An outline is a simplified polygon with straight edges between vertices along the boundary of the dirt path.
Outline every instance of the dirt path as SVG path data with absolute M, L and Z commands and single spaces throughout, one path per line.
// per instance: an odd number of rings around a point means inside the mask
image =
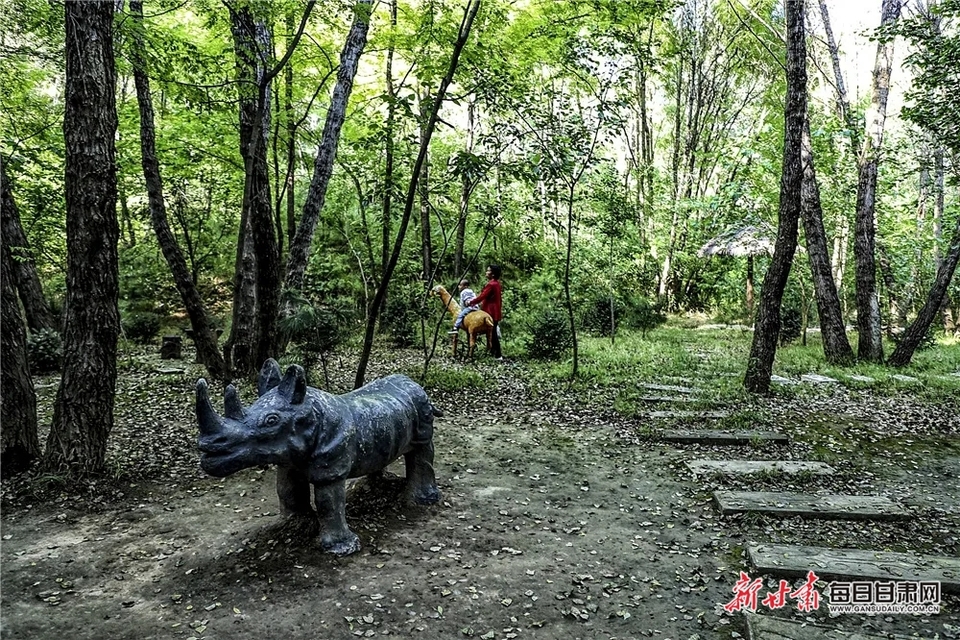
M 250 469 L 223 480 L 208 478 L 195 468 L 166 484 L 137 483 L 113 506 L 96 513 L 82 512 L 66 501 L 5 512 L 2 523 L 2 618 L 4 639 L 199 638 L 483 638 L 669 638 L 675 640 L 742 637 L 743 622 L 720 611 L 743 565 L 741 551 L 746 538 L 774 530 L 763 522 L 719 519 L 702 484 L 679 469 L 693 454 L 651 441 L 618 437 L 618 427 L 587 409 L 546 410 L 543 406 L 499 407 L 491 403 L 504 392 L 523 397 L 522 383 L 507 377 L 483 401 L 491 409 L 481 413 L 461 392 L 444 394 L 445 418 L 437 422 L 436 467 L 443 498 L 438 506 L 410 509 L 398 507 L 396 482 L 374 491 L 356 488 L 348 499 L 348 518 L 364 544 L 360 553 L 343 559 L 332 558 L 280 527 L 273 470 Z M 902 633 L 932 629 L 946 638 L 960 623 L 955 600 L 937 620 L 899 619 L 879 626 Z M 852 615 L 830 623 L 855 628 L 873 622 Z M 185 437 L 193 438 L 189 424 L 183 426 Z

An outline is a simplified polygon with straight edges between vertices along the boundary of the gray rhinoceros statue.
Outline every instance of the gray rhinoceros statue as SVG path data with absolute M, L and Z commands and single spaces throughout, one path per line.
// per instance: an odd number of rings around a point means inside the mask
M 321 545 L 324 550 L 341 556 L 359 551 L 359 537 L 348 528 L 345 517 L 345 480 L 380 472 L 402 454 L 405 458 L 407 500 L 419 504 L 436 504 L 440 496 L 434 473 L 433 418 L 442 414 L 431 403 L 424 389 L 406 376 L 391 375 L 344 395 L 333 395 L 307 385 L 303 368 L 292 364 L 281 379 L 280 366 L 272 358 L 264 364 L 258 379 L 259 400 L 244 409 L 232 384 L 225 389 L 225 416 L 219 416 L 211 404 L 205 379 L 197 380 L 196 409 L 200 432 L 201 468 L 213 476 L 222 477 L 252 466 L 268 464 L 277 465 L 277 491 L 284 515 L 319 516 Z M 310 506 L 310 484 L 313 488 L 316 513 Z

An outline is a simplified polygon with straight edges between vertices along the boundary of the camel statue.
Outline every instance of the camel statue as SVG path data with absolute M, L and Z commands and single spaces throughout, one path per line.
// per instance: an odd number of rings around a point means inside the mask
M 461 328 L 467 332 L 469 340 L 468 347 L 468 357 L 472 357 L 477 337 L 486 336 L 486 349 L 490 350 L 494 324 L 491 316 L 483 311 L 474 311 L 467 314 L 464 319 Z M 461 306 L 442 285 L 435 285 L 431 291 L 431 295 L 439 297 L 455 322 L 461 310 Z M 456 355 L 459 333 L 453 335 L 453 354 Z

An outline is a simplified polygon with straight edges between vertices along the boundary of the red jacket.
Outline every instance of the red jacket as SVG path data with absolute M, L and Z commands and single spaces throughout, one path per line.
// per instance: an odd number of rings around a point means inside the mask
M 484 287 L 479 295 L 470 302 L 470 306 L 480 304 L 481 310 L 489 314 L 495 322 L 499 323 L 502 318 L 502 288 L 500 282 L 495 279 L 491 279 Z

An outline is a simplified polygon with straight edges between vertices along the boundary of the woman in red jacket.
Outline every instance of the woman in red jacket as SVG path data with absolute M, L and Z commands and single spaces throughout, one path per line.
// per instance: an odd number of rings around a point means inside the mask
M 492 356 L 497 359 L 502 359 L 499 335 L 499 324 L 502 318 L 502 287 L 499 281 L 502 271 L 500 266 L 492 264 L 486 268 L 486 276 L 488 281 L 479 295 L 469 302 L 469 306 L 480 305 L 481 310 L 489 314 L 494 322 L 494 328 L 490 347 Z

